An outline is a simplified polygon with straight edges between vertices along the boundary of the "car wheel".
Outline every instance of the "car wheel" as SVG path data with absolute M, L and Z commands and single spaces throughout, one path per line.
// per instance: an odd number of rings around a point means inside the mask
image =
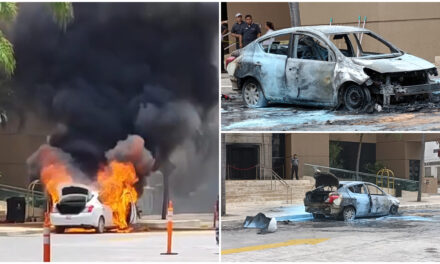
M 313 218 L 316 219 L 324 219 L 325 217 L 325 215 L 316 213 L 312 213 Z
M 368 88 L 363 87 L 359 87 L 361 86 L 355 84 L 351 84 L 345 89 L 343 98 L 346 109 L 350 111 L 359 111 L 364 109 L 367 105 L 371 103 L 371 94 Z
M 105 224 L 104 219 L 102 216 L 99 218 L 98 225 L 95 229 L 97 233 L 103 233 L 105 230 Z
M 342 213 L 343 220 L 346 221 L 353 221 L 355 219 L 355 215 L 356 213 L 354 208 L 350 206 L 349 207 L 345 207 Z
M 390 214 L 392 215 L 396 215 L 398 212 L 398 206 L 394 205 L 392 205 L 390 209 Z
M 244 102 L 250 107 L 257 107 L 255 108 L 263 107 L 267 106 L 267 101 L 263 93 L 259 83 L 256 80 L 250 79 L 244 83 L 242 90 L 242 94 Z
M 59 234 L 64 233 L 65 229 L 65 227 L 61 226 L 55 226 L 55 233 Z

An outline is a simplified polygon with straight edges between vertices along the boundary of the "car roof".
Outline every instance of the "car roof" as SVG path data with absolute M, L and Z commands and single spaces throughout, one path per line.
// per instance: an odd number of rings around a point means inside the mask
M 359 184 L 363 184 L 367 182 L 359 181 L 340 181 L 339 183 L 343 185 L 350 185 Z
M 294 27 L 278 30 L 271 33 L 271 34 L 288 33 L 299 31 L 319 32 L 326 35 L 337 34 L 347 33 L 362 32 L 370 32 L 370 30 L 361 28 L 359 27 L 348 26 L 332 25 L 318 25 L 316 26 L 308 26 Z

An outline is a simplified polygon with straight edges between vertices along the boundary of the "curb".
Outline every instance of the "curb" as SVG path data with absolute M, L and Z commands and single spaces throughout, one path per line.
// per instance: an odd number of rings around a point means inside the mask
M 436 208 L 440 208 L 440 204 L 423 204 L 419 205 L 401 205 L 400 204 L 399 209 L 419 209 Z

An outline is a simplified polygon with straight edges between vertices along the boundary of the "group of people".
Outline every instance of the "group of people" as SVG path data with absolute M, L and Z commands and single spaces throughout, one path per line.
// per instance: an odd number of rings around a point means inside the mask
M 242 48 L 246 46 L 253 41 L 261 36 L 261 30 L 260 25 L 253 23 L 252 15 L 249 14 L 245 16 L 243 22 L 243 16 L 240 12 L 235 15 L 236 22 L 233 25 L 231 29 L 231 36 L 235 37 L 235 41 L 236 49 Z M 265 35 L 270 33 L 275 30 L 273 22 L 267 21 L 265 24 L 266 31 Z M 221 31 L 222 37 L 228 33 L 227 21 L 223 21 L 221 25 Z M 222 56 L 224 51 L 224 47 L 222 47 Z M 223 62 L 222 64 L 222 71 L 224 71 Z

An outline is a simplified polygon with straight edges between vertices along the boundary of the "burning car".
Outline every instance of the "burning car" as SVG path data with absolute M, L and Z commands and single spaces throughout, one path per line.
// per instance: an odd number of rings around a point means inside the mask
M 400 202 L 398 199 L 386 193 L 380 188 L 372 183 L 357 181 L 339 181 L 336 176 L 330 173 L 316 172 L 314 176 L 315 180 L 315 189 L 306 193 L 304 203 L 306 212 L 312 213 L 314 218 L 323 218 L 327 216 L 335 217 L 347 221 L 353 220 L 357 217 L 380 216 L 391 214 L 397 214 Z
M 337 109 L 343 106 L 350 111 L 359 111 L 375 103 L 387 106 L 393 103 L 404 101 L 410 97 L 429 98 L 432 93 L 440 90 L 440 83 L 435 81 L 430 77 L 438 75 L 435 65 L 425 60 L 404 52 L 368 29 L 346 26 L 309 26 L 284 29 L 267 34 L 259 38 L 244 48 L 233 52 L 226 62 L 229 75 L 234 89 L 241 91 L 244 102 L 251 107 L 264 107 L 271 103 L 282 103 L 329 107 Z
M 57 233 L 63 233 L 66 228 L 76 227 L 95 228 L 97 233 L 103 233 L 106 229 L 117 228 L 117 226 L 113 219 L 114 217 L 114 213 L 110 206 L 104 204 L 100 199 L 98 192 L 89 190 L 87 187 L 78 185 L 71 185 L 62 188 L 61 193 L 60 200 L 54 204 L 52 211 L 50 214 L 50 220 Z M 134 203 L 131 203 L 129 207 L 130 212 L 127 215 L 126 222 L 131 224 L 135 222 L 136 216 L 136 211 Z

